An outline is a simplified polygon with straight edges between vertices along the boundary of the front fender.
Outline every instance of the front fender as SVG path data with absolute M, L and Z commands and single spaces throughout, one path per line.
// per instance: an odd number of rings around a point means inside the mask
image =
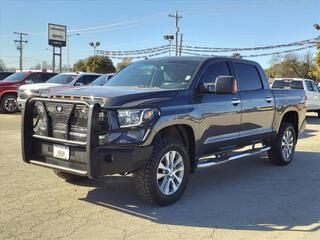
M 147 146 L 152 144 L 153 140 L 157 134 L 158 133 L 163 129 L 167 127 L 178 125 L 186 125 L 191 127 L 192 128 L 195 135 L 195 139 L 199 139 L 198 118 L 198 107 L 195 105 L 184 105 L 186 106 L 172 107 L 162 108 L 161 111 L 161 116 L 152 128 L 149 134 L 149 135 L 145 141 L 142 145 L 143 146 Z

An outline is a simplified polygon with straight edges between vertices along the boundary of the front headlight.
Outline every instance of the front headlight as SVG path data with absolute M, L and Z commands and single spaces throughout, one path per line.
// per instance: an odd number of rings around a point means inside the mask
M 48 95 L 49 91 L 49 89 L 40 89 L 38 92 L 40 96 L 45 97 Z
M 148 125 L 158 116 L 160 115 L 159 110 L 150 108 L 146 109 L 136 109 L 118 110 L 117 112 L 118 120 L 120 128 L 130 127 L 134 127 L 142 125 Z
M 25 91 L 24 89 L 24 94 L 28 96 L 34 96 L 39 94 L 39 91 L 38 90 L 26 89 Z

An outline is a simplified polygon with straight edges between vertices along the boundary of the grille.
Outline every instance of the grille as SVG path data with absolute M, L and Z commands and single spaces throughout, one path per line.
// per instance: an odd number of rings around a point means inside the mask
M 40 105 L 39 106 L 38 101 L 35 105 L 35 114 L 34 118 L 41 119 L 35 122 L 46 122 L 47 126 L 45 134 L 41 130 L 43 128 L 37 128 L 37 126 L 34 126 L 34 133 L 40 135 L 46 135 L 50 137 L 61 139 L 71 140 L 85 142 L 87 137 L 87 133 L 88 113 L 89 109 L 88 106 L 81 104 L 64 103 L 46 102 Z

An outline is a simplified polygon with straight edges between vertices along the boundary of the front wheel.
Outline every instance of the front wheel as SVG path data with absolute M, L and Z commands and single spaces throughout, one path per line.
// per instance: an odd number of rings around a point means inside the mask
M 182 195 L 186 187 L 188 181 L 190 170 L 190 163 L 189 156 L 185 147 L 180 141 L 169 138 L 159 138 L 155 140 L 153 151 L 151 157 L 148 161 L 145 168 L 139 171 L 134 174 L 136 186 L 138 192 L 142 198 L 148 201 L 153 202 L 161 206 L 165 206 L 176 202 Z
M 0 109 L 6 113 L 13 113 L 17 112 L 18 109 L 17 98 L 15 95 L 11 94 L 8 94 L 2 97 L 4 98 L 2 99 Z
M 271 149 L 269 152 L 269 158 L 270 160 L 273 164 L 282 166 L 287 165 L 292 161 L 294 155 L 297 138 L 297 134 L 292 124 L 287 122 L 283 122 L 280 127 L 278 134 L 275 141 L 274 142 L 271 147 Z

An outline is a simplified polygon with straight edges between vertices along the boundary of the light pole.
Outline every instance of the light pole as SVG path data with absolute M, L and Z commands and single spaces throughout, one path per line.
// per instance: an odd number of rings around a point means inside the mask
M 96 54 L 96 49 L 99 45 L 100 47 L 100 42 L 90 42 L 89 45 L 93 47 L 94 51 L 94 57 Z
M 168 41 L 169 41 L 170 48 L 169 51 L 169 56 L 171 56 L 171 52 L 172 42 L 174 39 L 174 35 L 164 35 L 163 38 Z
M 319 34 L 317 41 L 318 40 L 317 48 L 319 52 L 320 50 L 320 36 Z M 313 27 L 317 30 L 319 31 L 320 29 L 320 25 L 318 24 L 314 24 Z M 320 84 L 319 82 L 318 85 Z M 318 80 L 317 78 L 316 80 Z
M 69 38 L 72 36 L 78 36 L 81 34 L 77 33 L 73 33 L 71 34 L 67 34 L 67 69 L 68 73 L 70 71 L 70 67 L 68 66 L 70 66 L 69 57 Z

